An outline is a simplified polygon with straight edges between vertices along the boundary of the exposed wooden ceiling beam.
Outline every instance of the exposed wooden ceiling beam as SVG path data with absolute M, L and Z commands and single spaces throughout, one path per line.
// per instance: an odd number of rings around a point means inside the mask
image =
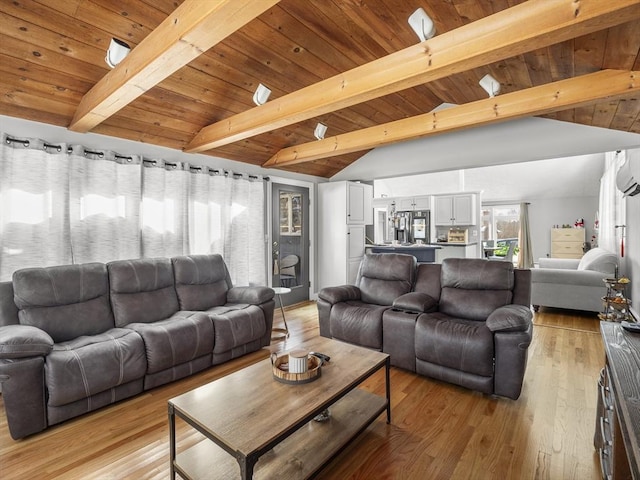
M 141 42 L 116 68 L 109 72 L 83 97 L 69 127 L 70 131 L 87 132 L 154 86 L 268 9 L 280 0 L 211 0 L 204 2 L 200 0 L 186 0 Z
M 540 115 L 587 105 L 640 92 L 640 71 L 603 70 L 595 73 L 514 92 L 392 122 L 312 142 L 286 148 L 281 150 L 262 166 L 273 167 L 292 165 L 373 148 L 402 141 L 525 117 Z
M 474 22 L 312 85 L 203 128 L 184 149 L 188 152 L 200 152 L 218 147 L 385 95 L 550 45 L 635 19 L 640 17 L 640 2 L 636 0 L 530 0 Z

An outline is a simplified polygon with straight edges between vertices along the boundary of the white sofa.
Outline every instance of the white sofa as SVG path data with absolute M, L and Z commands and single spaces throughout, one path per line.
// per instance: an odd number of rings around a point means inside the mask
M 587 252 L 581 259 L 540 258 L 538 262 L 538 267 L 531 270 L 532 275 L 531 300 L 536 311 L 542 306 L 597 312 L 602 311 L 603 306 L 602 298 L 606 293 L 606 286 L 602 279 L 614 277 L 618 263 L 617 255 L 601 248 L 595 248 Z

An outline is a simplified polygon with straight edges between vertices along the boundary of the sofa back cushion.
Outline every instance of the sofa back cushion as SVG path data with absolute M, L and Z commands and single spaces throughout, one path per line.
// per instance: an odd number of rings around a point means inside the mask
M 106 266 L 100 263 L 22 269 L 13 273 L 14 302 L 17 307 L 20 324 L 35 326 L 48 333 L 56 343 L 67 341 L 85 335 L 95 335 L 106 331 L 114 327 L 114 319 L 109 302 L 109 287 Z
M 423 293 L 428 295 L 437 301 L 439 300 L 441 292 L 441 286 L 440 282 L 441 278 L 441 264 L 433 263 L 422 263 L 417 266 L 417 271 L 415 283 L 413 290 L 416 292 Z
M 178 301 L 174 286 L 174 280 L 173 271 L 170 259 L 158 258 L 156 259 L 143 259 L 114 261 L 107 264 L 108 268 L 112 307 L 115 319 L 116 326 L 122 327 L 132 323 L 150 323 L 168 318 L 179 310 Z
M 595 248 L 590 250 L 584 254 L 579 263 L 577 269 L 580 270 L 591 270 L 606 274 L 614 275 L 616 267 L 618 264 L 618 260 L 617 255 L 601 248 Z
M 14 295 L 13 284 L 10 280 L 6 282 L 0 282 L 0 326 L 19 324 L 18 315 L 18 310 L 14 301 Z
M 490 261 L 482 259 L 464 259 L 453 258 L 443 260 L 441 274 L 441 293 L 439 307 L 439 311 L 448 315 L 460 318 L 483 321 L 497 308 L 512 303 L 514 283 L 514 271 L 513 266 L 510 262 L 502 261 Z
M 366 303 L 381 305 L 391 305 L 396 298 L 411 291 L 415 279 L 416 259 L 412 255 L 396 254 L 368 254 L 362 259 L 356 282 L 361 292 L 361 300 Z
M 225 262 L 220 254 L 212 255 L 195 255 L 175 257 L 171 259 L 173 266 L 175 278 L 175 286 L 181 310 L 194 310 L 199 311 L 223 305 L 227 302 L 227 292 L 232 286 L 231 280 Z

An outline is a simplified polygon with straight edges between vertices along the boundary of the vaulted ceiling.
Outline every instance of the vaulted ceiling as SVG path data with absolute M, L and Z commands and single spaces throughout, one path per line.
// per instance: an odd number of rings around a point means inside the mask
M 330 177 L 377 145 L 531 115 L 640 134 L 640 0 L 342 0 L 184 0 L 102 0 L 4 0 L 0 2 L 0 114 L 147 143 L 318 176 Z M 438 35 L 421 44 L 406 20 L 420 6 L 433 18 Z M 112 71 L 103 60 L 112 36 L 130 44 L 132 53 Z M 477 82 L 488 72 L 501 83 L 502 94 L 491 100 Z M 253 92 L 261 82 L 273 90 L 269 102 L 258 108 L 252 102 Z M 328 126 L 326 139 L 318 142 L 312 134 L 318 121 Z M 461 105 L 436 116 L 427 114 L 444 102 Z

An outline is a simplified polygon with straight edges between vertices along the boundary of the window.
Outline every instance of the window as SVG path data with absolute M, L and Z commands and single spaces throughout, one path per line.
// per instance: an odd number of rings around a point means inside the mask
M 482 240 L 496 240 L 494 241 L 512 239 L 517 240 L 519 235 L 520 225 L 520 207 L 518 203 L 511 205 L 496 205 L 492 206 L 484 205 L 482 209 Z

